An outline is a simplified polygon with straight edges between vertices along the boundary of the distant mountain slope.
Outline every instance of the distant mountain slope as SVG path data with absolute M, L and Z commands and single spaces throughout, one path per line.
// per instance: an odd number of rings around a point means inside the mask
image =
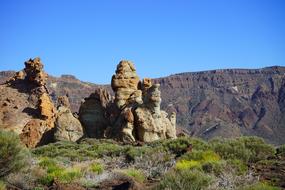
M 271 67 L 262 69 L 232 69 L 178 74 L 163 78 L 154 79 L 161 84 L 161 88 L 163 100 L 163 107 L 176 110 L 178 113 L 178 124 L 188 129 L 192 135 L 198 136 L 207 139 L 216 136 L 223 136 L 227 137 L 243 135 L 257 135 L 263 137 L 272 143 L 285 143 L 285 67 Z
M 268 141 L 276 144 L 285 143 L 285 67 L 279 67 L 275 66 L 262 69 L 229 69 L 177 74 L 162 78 L 154 79 L 154 81 L 161 84 L 162 102 L 163 109 L 177 112 L 177 120 L 178 126 L 186 128 L 193 135 L 208 139 L 217 136 L 231 137 L 243 135 L 255 135 L 263 137 Z M 81 100 L 99 87 L 107 88 L 111 92 L 110 86 L 100 86 L 95 84 L 83 82 L 70 75 L 64 75 L 58 78 L 49 76 L 48 87 L 53 95 L 54 101 L 57 96 L 68 94 L 73 111 L 78 111 Z M 0 72 L 0 83 L 4 81 L 14 73 L 10 71 L 8 72 Z

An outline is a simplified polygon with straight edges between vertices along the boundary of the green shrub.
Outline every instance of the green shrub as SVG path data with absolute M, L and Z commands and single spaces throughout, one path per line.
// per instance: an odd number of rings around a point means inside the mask
M 201 139 L 197 138 L 195 138 L 191 137 L 190 139 L 189 137 L 189 140 L 192 145 L 193 150 L 198 150 L 202 151 L 203 149 L 203 151 L 210 150 L 211 147 L 210 147 L 208 143 Z
M 43 168 L 47 169 L 53 167 L 55 167 L 57 165 L 56 161 L 48 157 L 45 157 L 41 158 L 38 164 Z
M 68 160 L 77 161 L 82 161 L 85 157 L 87 155 L 82 153 L 82 151 L 80 155 L 79 152 L 86 149 L 85 148 L 84 146 L 80 146 L 77 144 L 72 142 L 60 141 L 61 142 L 52 143 L 33 149 L 32 153 L 39 157 L 48 157 L 52 158 L 63 157 L 70 159 Z M 88 157 L 89 159 L 89 154 Z
M 58 165 L 53 159 L 46 157 L 40 159 L 39 166 L 40 166 L 45 169 L 46 169 L 47 174 L 39 179 L 39 182 L 44 185 L 51 185 L 55 179 L 63 183 L 67 183 L 71 182 L 75 179 L 81 177 L 82 175 L 80 170 L 76 168 L 70 168 L 66 169 Z
M 285 157 L 285 144 L 281 145 L 281 146 L 277 148 L 277 155 L 284 157 Z
M 230 159 L 232 160 L 228 160 L 227 162 L 235 171 L 237 175 L 243 175 L 248 171 L 248 167 L 243 161 L 236 159 Z
M 221 160 L 222 161 L 208 161 L 204 162 L 201 166 L 202 170 L 206 173 L 212 173 L 217 176 L 221 174 L 225 169 L 226 171 L 226 165 L 225 161 Z
M 242 187 L 238 190 L 281 190 L 281 188 L 275 187 L 262 183 L 258 183 L 256 184 L 243 187 Z
M 6 186 L 4 182 L 0 180 L 0 190 L 6 190 Z
M 253 137 L 242 137 L 238 139 L 240 141 L 244 143 L 245 144 L 245 148 L 249 150 L 250 152 L 249 162 L 256 162 L 262 160 L 264 160 L 275 155 L 275 149 L 272 145 L 265 143 L 265 142 L 262 138 L 251 136 Z
M 69 183 L 75 180 L 76 179 L 80 178 L 82 175 L 79 169 L 73 168 L 69 169 L 67 169 L 62 172 L 63 173 L 56 173 L 58 174 L 54 175 L 54 178 L 59 180 L 60 182 L 65 183 Z
M 122 170 L 121 171 L 121 172 L 128 176 L 129 176 L 133 178 L 137 181 L 141 183 L 143 183 L 145 180 L 145 176 L 141 170 L 139 170 L 132 168 L 128 168 L 130 169 Z
M 95 173 L 99 174 L 103 173 L 104 169 L 103 165 L 99 163 L 95 162 L 90 165 L 90 170 Z
M 92 160 L 97 158 L 101 158 L 104 156 L 112 156 L 110 157 L 118 156 L 125 152 L 126 147 L 118 145 L 119 144 L 108 142 L 110 141 L 93 140 L 89 140 L 83 141 L 79 144 L 71 142 L 59 142 L 53 143 L 34 149 L 33 152 L 36 156 L 41 157 L 46 157 L 57 158 L 61 157 L 63 158 L 67 158 L 72 161 L 79 161 Z
M 201 163 L 199 161 L 191 160 L 185 160 L 181 159 L 183 160 L 179 160 L 176 164 L 175 168 L 179 170 L 191 169 L 195 168 L 197 169 L 201 168 Z
M 142 156 L 152 148 L 146 146 L 140 147 L 128 146 L 126 150 L 126 158 L 131 161 L 134 161 L 137 157 L 141 157 Z
M 8 175 L 9 173 L 17 171 L 24 167 L 28 163 L 29 157 L 29 153 L 28 149 L 24 147 L 21 143 L 19 138 L 17 134 L 13 132 L 11 132 L 0 130 L 0 177 L 3 176 L 1 177 Z
M 54 177 L 48 174 L 49 175 L 44 176 L 39 178 L 38 181 L 40 184 L 50 186 L 54 181 Z
M 237 159 L 241 160 L 246 163 L 247 163 L 250 157 L 251 151 L 248 149 L 246 148 L 245 143 L 236 139 L 216 139 L 218 138 L 211 140 L 209 143 L 213 150 L 224 159 Z
M 46 185 L 51 185 L 55 179 L 61 182 L 62 183 L 69 183 L 76 179 L 80 178 L 82 175 L 80 171 L 80 170 L 74 168 L 68 169 L 58 168 L 52 171 L 48 172 L 47 171 L 47 175 L 40 178 L 39 181 L 41 184 Z
M 154 188 L 157 190 L 165 190 L 163 189 L 172 190 L 200 190 L 205 189 L 210 185 L 212 181 L 212 177 L 200 171 L 196 170 L 175 170 L 166 174 L 157 187 Z
M 181 161 L 180 159 L 176 164 L 176 169 L 191 169 L 195 168 L 197 169 L 201 169 L 207 173 L 213 173 L 217 175 L 221 173 L 223 168 L 222 166 L 225 165 L 224 162 L 222 162 L 219 155 L 212 151 L 211 150 L 201 151 L 193 150 L 195 151 L 189 152 L 188 152 L 181 157 Z
M 264 141 L 262 138 L 254 137 L 239 137 L 241 138 L 231 139 L 214 139 L 210 141 L 210 144 L 213 150 L 219 154 L 222 158 L 227 159 L 231 159 L 235 160 L 236 159 L 241 160 L 246 163 L 250 162 L 254 163 L 258 161 L 266 159 L 275 155 L 275 150 L 273 146 L 266 143 Z
M 188 149 L 191 144 L 190 139 L 188 138 L 182 137 L 180 138 L 168 140 L 163 141 L 163 146 L 166 150 L 171 152 L 172 153 L 178 155 L 176 156 L 180 156 L 185 153 L 186 153 Z
M 220 159 L 220 156 L 216 153 L 210 150 L 204 151 L 199 151 L 195 150 L 191 152 L 188 152 L 181 157 L 181 159 L 189 160 L 193 160 L 201 162 L 214 161 L 212 162 L 217 161 L 221 160 Z
M 118 156 L 123 152 L 124 148 L 124 147 L 117 144 L 105 143 L 97 143 L 99 144 L 95 144 L 88 148 L 88 150 L 95 152 L 97 153 L 99 157 L 108 156 Z

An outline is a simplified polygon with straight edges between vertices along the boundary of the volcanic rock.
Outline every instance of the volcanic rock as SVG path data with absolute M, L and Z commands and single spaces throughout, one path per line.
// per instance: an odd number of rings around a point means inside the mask
M 46 86 L 47 74 L 43 70 L 43 65 L 38 57 L 34 59 L 31 59 L 25 62 L 25 69 L 16 73 L 15 76 L 10 79 L 4 84 L 0 86 L 0 106 L 1 104 L 0 113 L 0 128 L 13 131 L 17 133 L 24 144 L 28 147 L 33 147 L 48 142 L 50 138 L 46 138 L 54 127 L 55 115 L 55 108 L 52 101 L 49 96 L 49 93 Z
M 106 111 L 108 104 L 112 101 L 111 96 L 106 90 L 102 89 L 98 89 L 93 93 L 92 93 L 89 97 L 84 99 L 84 101 L 81 105 L 79 111 L 79 119 L 83 126 L 88 137 L 99 138 L 103 138 L 105 130 L 109 124 L 109 122 L 107 118 L 106 117 L 107 111 Z
M 141 103 L 141 95 L 142 95 L 140 90 L 138 90 L 139 78 L 137 74 L 134 66 L 132 62 L 123 60 L 118 64 L 117 68 L 116 73 L 112 78 L 111 86 L 113 90 L 115 93 L 115 104 L 120 108 L 123 106 L 136 102 Z
M 25 67 L 24 71 L 26 74 L 26 79 L 30 82 L 35 84 L 38 86 L 42 86 L 46 85 L 47 78 L 47 74 L 43 72 L 43 65 L 41 62 L 40 58 L 36 57 L 38 58 L 32 59 L 31 59 L 25 62 Z
M 68 106 L 69 104 L 68 99 L 65 95 L 64 97 L 59 97 L 58 103 L 59 103 L 56 121 L 55 124 L 55 132 L 54 136 L 56 141 L 70 141 L 75 142 L 79 140 L 84 135 L 83 131 L 83 127 L 78 119 L 74 117 L 69 107 Z
M 150 142 L 156 140 L 170 138 L 176 138 L 175 123 L 173 127 L 171 121 L 167 117 L 167 113 L 160 110 L 161 96 L 160 98 L 159 84 L 153 84 L 147 91 L 146 97 L 144 99 L 144 104 L 135 109 L 134 113 L 135 119 L 136 133 L 139 141 L 146 142 Z M 172 115 L 172 122 L 176 121 L 175 120 L 175 115 Z
M 112 78 L 112 82 L 111 86 L 115 94 L 114 102 L 107 93 L 108 92 L 102 90 L 97 91 L 84 101 L 80 108 L 79 115 L 80 120 L 84 127 L 87 136 L 99 138 L 110 138 L 128 143 L 137 141 L 148 142 L 161 139 L 172 138 L 176 138 L 176 133 L 175 126 L 176 118 L 175 114 L 171 114 L 171 120 L 167 117 L 167 113 L 160 110 L 160 101 L 161 103 L 160 93 L 158 84 L 152 85 L 151 79 L 146 78 L 141 81 L 136 73 L 134 65 L 129 61 L 122 61 L 117 65 L 116 73 Z

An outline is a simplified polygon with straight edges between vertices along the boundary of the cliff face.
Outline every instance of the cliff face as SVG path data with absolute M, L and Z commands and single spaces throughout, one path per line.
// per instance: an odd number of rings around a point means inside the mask
M 272 67 L 268 68 L 252 70 L 238 69 L 219 70 L 193 73 L 183 73 L 155 80 L 160 83 L 163 100 L 163 108 L 177 111 L 177 121 L 180 126 L 187 128 L 191 135 L 198 136 L 207 139 L 217 136 L 232 137 L 243 135 L 255 135 L 260 136 L 272 143 L 280 144 L 285 142 L 284 136 L 285 132 L 285 67 Z
M 285 67 L 272 67 L 261 69 L 238 69 L 218 70 L 202 72 L 176 74 L 168 77 L 154 79 L 154 83 L 159 83 L 160 85 L 162 102 L 161 107 L 170 113 L 174 111 L 177 112 L 177 126 L 185 128 L 193 135 L 208 139 L 217 136 L 222 136 L 227 137 L 245 135 L 255 135 L 263 137 L 269 142 L 277 144 L 285 143 L 285 125 Z M 59 96 L 68 94 L 71 106 L 73 112 L 77 112 L 80 105 L 81 100 L 90 95 L 99 86 L 94 84 L 82 82 L 72 76 L 66 75 L 59 78 L 48 76 L 47 86 L 54 100 Z M 0 72 L 0 81 L 4 81 L 9 77 L 11 72 Z M 110 86 L 100 86 L 106 89 L 111 92 Z

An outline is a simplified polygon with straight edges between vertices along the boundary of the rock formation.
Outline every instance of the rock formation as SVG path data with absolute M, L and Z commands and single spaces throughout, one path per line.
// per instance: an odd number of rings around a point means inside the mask
M 138 90 L 139 78 L 137 74 L 134 66 L 132 62 L 126 61 L 122 61 L 118 64 L 117 68 L 116 73 L 112 78 L 111 86 L 113 90 L 115 93 L 115 103 L 119 109 L 130 104 L 137 102 L 137 103 L 141 103 L 142 102 L 141 98 L 142 94 L 141 95 L 141 90 Z
M 54 136 L 56 141 L 70 141 L 75 142 L 82 138 L 84 134 L 82 126 L 79 120 L 73 116 L 69 106 L 70 105 L 67 96 L 63 96 L 58 98 L 58 111 L 56 120 L 55 125 L 55 132 Z
M 160 110 L 161 98 L 159 88 L 159 84 L 155 84 L 148 88 L 146 94 L 144 98 L 144 103 L 137 108 L 134 113 L 136 125 L 136 133 L 139 140 L 145 142 L 150 142 L 156 140 L 170 138 L 175 138 L 176 136 L 175 123 L 173 123 L 175 120 L 175 115 L 172 115 L 172 123 L 167 117 L 167 113 Z
M 80 119 L 85 129 L 88 136 L 100 138 L 112 138 L 120 141 L 129 142 L 139 141 L 146 142 L 168 138 L 176 138 L 175 122 L 175 115 L 172 115 L 172 120 L 168 120 L 166 112 L 160 110 L 160 104 L 161 100 L 160 96 L 159 85 L 155 84 L 153 86 L 150 79 L 144 79 L 140 81 L 133 64 L 128 61 L 121 61 L 117 67 L 115 76 L 113 74 L 111 85 L 115 95 L 114 101 L 110 98 L 99 98 L 102 93 L 96 92 L 86 99 L 80 108 Z M 104 103 L 107 99 L 108 103 Z
M 15 76 L 8 80 L 5 84 L 1 85 L 1 89 L 0 103 L 3 102 L 0 112 L 0 127 L 6 130 L 12 130 L 19 134 L 22 141 L 27 147 L 34 147 L 43 143 L 50 139 L 48 137 L 54 127 L 55 115 L 55 108 L 52 101 L 49 96 L 49 93 L 46 86 L 47 74 L 43 70 L 43 65 L 39 57 L 34 59 L 31 59 L 25 62 L 25 69 L 16 73 Z
M 85 130 L 87 136 L 93 138 L 100 138 L 104 137 L 104 132 L 108 125 L 109 125 L 109 121 L 106 117 L 106 110 L 108 105 L 111 100 L 111 96 L 106 90 L 100 89 L 98 89 L 87 98 L 85 98 L 79 110 L 79 119 L 83 126 Z
M 196 72 L 175 74 L 170 76 L 151 80 L 155 83 L 159 83 L 162 97 L 161 108 L 165 110 L 169 113 L 177 112 L 177 124 L 178 133 L 187 134 L 200 137 L 205 139 L 209 139 L 217 136 L 230 137 L 235 137 L 243 135 L 256 135 L 264 138 L 269 142 L 276 144 L 285 144 L 285 137 L 285 67 L 276 66 L 260 69 L 231 69 Z M 26 74 L 24 70 L 17 73 L 12 71 L 0 71 L 0 128 L 4 128 L 8 130 L 12 128 L 20 135 L 24 126 L 33 118 L 41 118 L 38 106 L 38 95 L 40 90 L 33 90 L 35 83 L 25 80 Z M 98 85 L 81 81 L 72 76 L 66 75 L 59 77 L 52 77 L 49 74 L 46 87 L 48 88 L 53 101 L 56 102 L 58 97 L 68 94 L 72 112 L 78 111 L 83 98 L 88 96 L 99 87 L 111 91 L 111 85 Z M 111 103 L 107 110 L 106 119 L 110 129 L 122 111 L 115 104 Z M 142 90 L 142 100 L 147 91 L 143 89 L 147 86 L 149 79 L 144 79 L 138 83 L 138 90 Z M 36 95 L 30 93 L 31 89 Z M 27 131 L 31 127 L 26 127 Z
M 46 84 L 47 79 L 47 75 L 43 70 L 43 65 L 41 62 L 40 58 L 36 57 L 38 58 L 33 59 L 33 60 L 31 59 L 25 62 L 25 67 L 24 71 L 26 74 L 26 80 L 30 81 L 30 82 L 35 84 L 35 85 L 40 87 L 41 86 L 45 86 Z

